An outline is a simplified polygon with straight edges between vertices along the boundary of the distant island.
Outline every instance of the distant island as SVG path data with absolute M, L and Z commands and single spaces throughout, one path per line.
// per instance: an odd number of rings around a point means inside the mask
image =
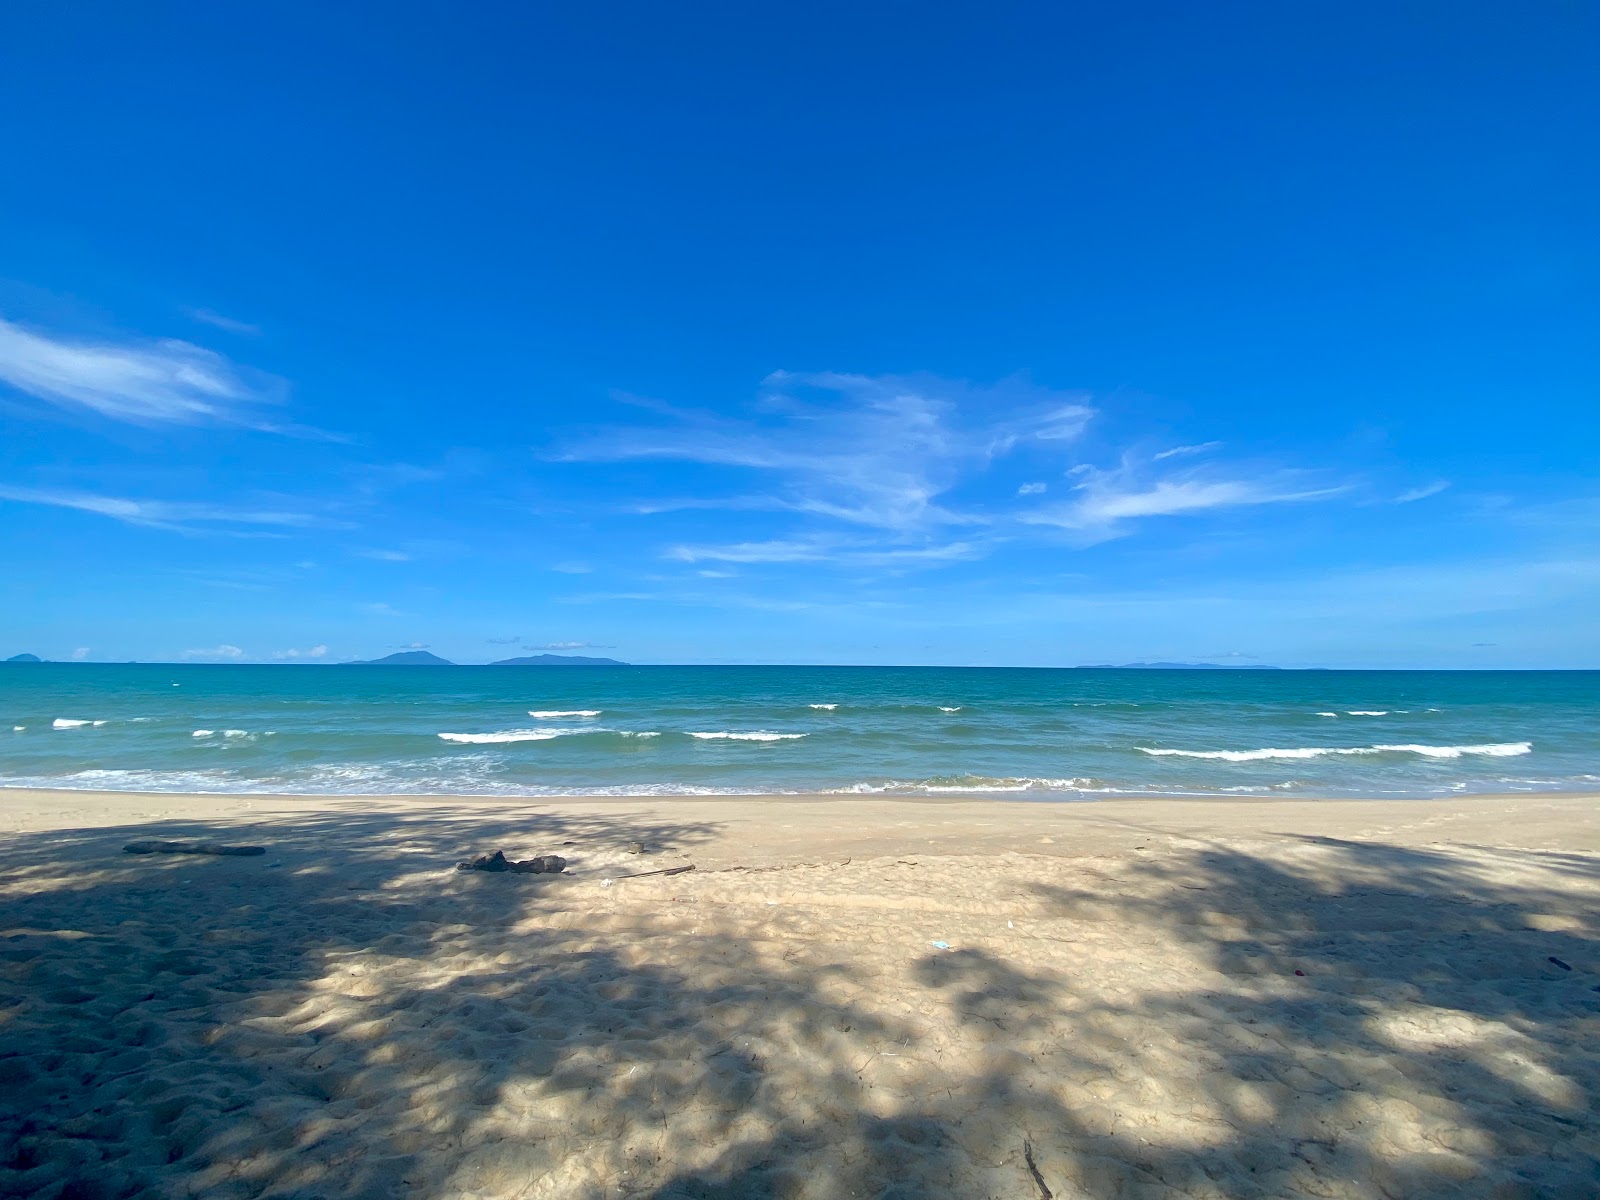
M 407 666 L 450 666 L 457 665 L 426 650 L 397 652 L 374 660 L 361 660 L 348 663 L 343 665 L 384 665 Z
M 531 666 L 625 666 L 631 665 L 620 661 L 602 657 L 589 657 L 573 655 L 546 654 L 518 657 L 492 662 L 486 665 L 497 666 L 512 666 L 516 667 Z
M 3 661 L 11 663 L 39 663 L 45 661 L 38 656 L 28 653 L 20 653 L 9 658 Z
M 1203 663 L 1155 662 L 1140 662 L 1125 664 L 1086 664 L 1083 669 L 1132 669 L 1205 670 L 1282 670 L 1279 667 L 1259 664 L 1225 664 Z
M 586 666 L 628 666 L 629 664 L 607 658 L 542 654 L 496 661 L 485 665 L 491 666 L 534 667 Z M 418 650 L 399 652 L 377 659 L 351 662 L 342 665 L 439 666 L 452 666 L 459 665 L 427 651 Z

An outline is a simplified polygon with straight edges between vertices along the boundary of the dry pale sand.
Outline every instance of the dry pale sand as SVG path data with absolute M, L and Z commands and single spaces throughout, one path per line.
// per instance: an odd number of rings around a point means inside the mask
M 0 1192 L 5 1195 L 271 1197 L 1401 1197 L 1593 1197 L 1600 1193 L 1600 797 L 1580 796 L 1397 802 L 1123 802 L 1073 805 L 844 799 L 581 801 L 223 798 L 0 792 Z M 119 852 L 134 837 L 202 837 L 269 844 L 257 859 L 136 858 Z M 574 864 L 565 877 L 458 874 L 455 859 L 499 846 L 519 857 L 558 850 Z M 621 875 L 693 862 L 694 873 L 625 880 Z

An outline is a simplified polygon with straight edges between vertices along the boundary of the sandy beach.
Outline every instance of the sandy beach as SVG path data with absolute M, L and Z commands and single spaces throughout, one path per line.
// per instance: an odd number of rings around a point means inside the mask
M 138 795 L 0 791 L 0 1194 L 21 1196 L 388 1197 L 1592 1197 L 1600 1193 L 1600 797 L 1577 795 L 1390 801 L 1125 801 L 1079 804 L 841 798 L 571 800 Z M 137 838 L 195 838 L 266 846 L 255 859 L 125 855 Z M 457 872 L 456 860 L 500 847 L 516 858 L 557 852 L 571 864 L 560 876 Z

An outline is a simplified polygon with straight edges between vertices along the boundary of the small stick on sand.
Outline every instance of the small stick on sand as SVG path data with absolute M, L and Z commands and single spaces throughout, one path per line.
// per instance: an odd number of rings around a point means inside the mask
M 1033 1180 L 1037 1186 L 1041 1195 L 1041 1200 L 1053 1200 L 1053 1194 L 1046 1184 L 1035 1162 L 1030 1141 L 1024 1140 L 1024 1152 L 1026 1165 Z
M 215 843 L 146 840 L 131 842 L 124 846 L 124 852 L 136 854 L 174 854 L 228 856 L 257 856 L 266 854 L 266 848 L 261 846 L 234 846 Z
M 696 867 L 691 863 L 690 865 L 646 872 L 616 877 L 620 879 L 628 879 L 654 876 L 675 875 L 693 871 Z

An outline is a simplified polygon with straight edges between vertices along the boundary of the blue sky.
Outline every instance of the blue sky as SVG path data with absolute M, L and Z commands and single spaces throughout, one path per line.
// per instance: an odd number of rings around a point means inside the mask
M 1341 666 L 1600 667 L 1600 409 L 1595 365 L 1600 12 L 1579 4 L 675 5 L 26 5 L 0 13 L 0 423 L 0 641 L 53 658 L 333 661 L 422 644 L 461 662 L 552 648 L 651 662 L 862 662 L 1049 665 L 1156 659 Z

